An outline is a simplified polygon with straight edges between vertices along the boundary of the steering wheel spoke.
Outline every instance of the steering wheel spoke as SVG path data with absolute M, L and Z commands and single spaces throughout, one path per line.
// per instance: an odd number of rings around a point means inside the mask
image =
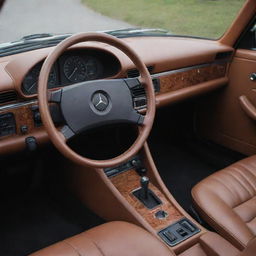
M 64 141 L 68 141 L 69 140 L 76 135 L 68 125 L 64 125 L 59 131 L 63 137 Z
M 62 95 L 62 89 L 58 89 L 53 91 L 49 91 L 47 92 L 48 94 L 48 102 L 52 103 L 56 103 L 60 104 L 61 103 Z

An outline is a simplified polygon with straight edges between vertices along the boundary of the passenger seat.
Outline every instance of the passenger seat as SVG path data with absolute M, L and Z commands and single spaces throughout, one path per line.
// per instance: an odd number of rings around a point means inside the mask
M 195 206 L 199 213 L 204 219 L 209 224 L 226 239 L 235 245 L 238 249 L 242 249 L 246 247 L 250 241 L 256 237 L 256 156 L 252 156 L 236 163 L 206 178 L 195 186 L 192 190 L 192 195 Z

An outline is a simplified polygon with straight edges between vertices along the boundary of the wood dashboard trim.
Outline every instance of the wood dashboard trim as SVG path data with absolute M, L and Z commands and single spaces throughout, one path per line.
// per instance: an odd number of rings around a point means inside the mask
M 160 90 L 159 94 L 167 93 L 173 91 L 177 91 L 177 90 L 198 85 L 198 84 L 223 77 L 225 76 L 227 69 L 227 63 L 213 63 L 211 64 L 198 66 L 194 67 L 186 68 L 179 70 L 162 73 L 162 75 L 157 76 L 160 82 Z
M 29 101 L 27 102 L 23 102 L 11 104 L 5 106 L 1 106 L 0 109 L 0 114 L 12 113 L 14 116 L 15 121 L 16 125 L 16 133 L 0 137 L 0 141 L 4 140 L 11 137 L 15 137 L 27 135 L 27 136 L 31 136 L 30 134 L 39 129 L 37 128 L 40 128 L 35 125 L 34 120 L 33 113 L 31 107 L 34 105 L 36 105 L 36 101 Z M 26 126 L 27 127 L 27 131 L 25 134 L 21 132 L 21 128 L 22 126 Z
M 158 78 L 162 76 L 165 76 L 178 73 L 187 71 L 195 69 L 198 69 L 211 66 L 213 65 L 224 64 L 228 64 L 229 62 L 229 60 L 221 60 L 219 61 L 215 61 L 207 63 L 196 65 L 194 65 L 182 68 L 172 70 L 156 73 L 151 75 L 152 78 Z

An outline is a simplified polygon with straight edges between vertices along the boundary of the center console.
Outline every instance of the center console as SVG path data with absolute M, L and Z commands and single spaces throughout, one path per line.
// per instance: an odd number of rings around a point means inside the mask
M 177 255 L 187 256 L 190 255 L 205 256 L 207 255 L 234 256 L 238 254 L 238 250 L 224 239 L 215 233 L 209 232 L 192 218 L 177 202 L 170 193 L 163 182 L 156 168 L 146 143 L 142 150 L 133 158 L 119 166 L 113 168 L 99 169 L 88 168 L 72 165 L 73 189 L 85 205 L 100 216 L 109 221 L 115 221 L 117 220 L 130 222 L 143 227 L 154 235 L 160 240 L 167 245 L 169 249 Z M 175 182 L 175 176 L 172 181 Z
M 147 176 L 148 171 L 144 164 L 140 155 L 134 156 L 134 158 L 120 166 L 113 168 L 108 168 L 104 170 L 105 173 L 115 187 L 129 203 L 148 223 L 156 232 L 161 239 L 168 245 L 172 247 L 200 232 L 200 228 L 191 220 L 184 216 L 175 206 L 150 180 Z

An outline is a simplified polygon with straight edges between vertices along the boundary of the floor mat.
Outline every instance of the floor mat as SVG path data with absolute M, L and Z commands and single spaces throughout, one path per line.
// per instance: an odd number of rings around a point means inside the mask
M 26 255 L 33 252 L 69 237 L 84 231 L 92 227 L 103 223 L 103 220 L 82 206 L 71 196 L 65 196 L 65 200 L 61 201 L 57 201 L 48 194 L 42 191 L 36 191 L 36 192 L 10 199 L 6 202 L 2 204 L 0 216 L 1 236 L 0 242 L 1 244 L 1 255 L 10 256 L 19 256 Z

